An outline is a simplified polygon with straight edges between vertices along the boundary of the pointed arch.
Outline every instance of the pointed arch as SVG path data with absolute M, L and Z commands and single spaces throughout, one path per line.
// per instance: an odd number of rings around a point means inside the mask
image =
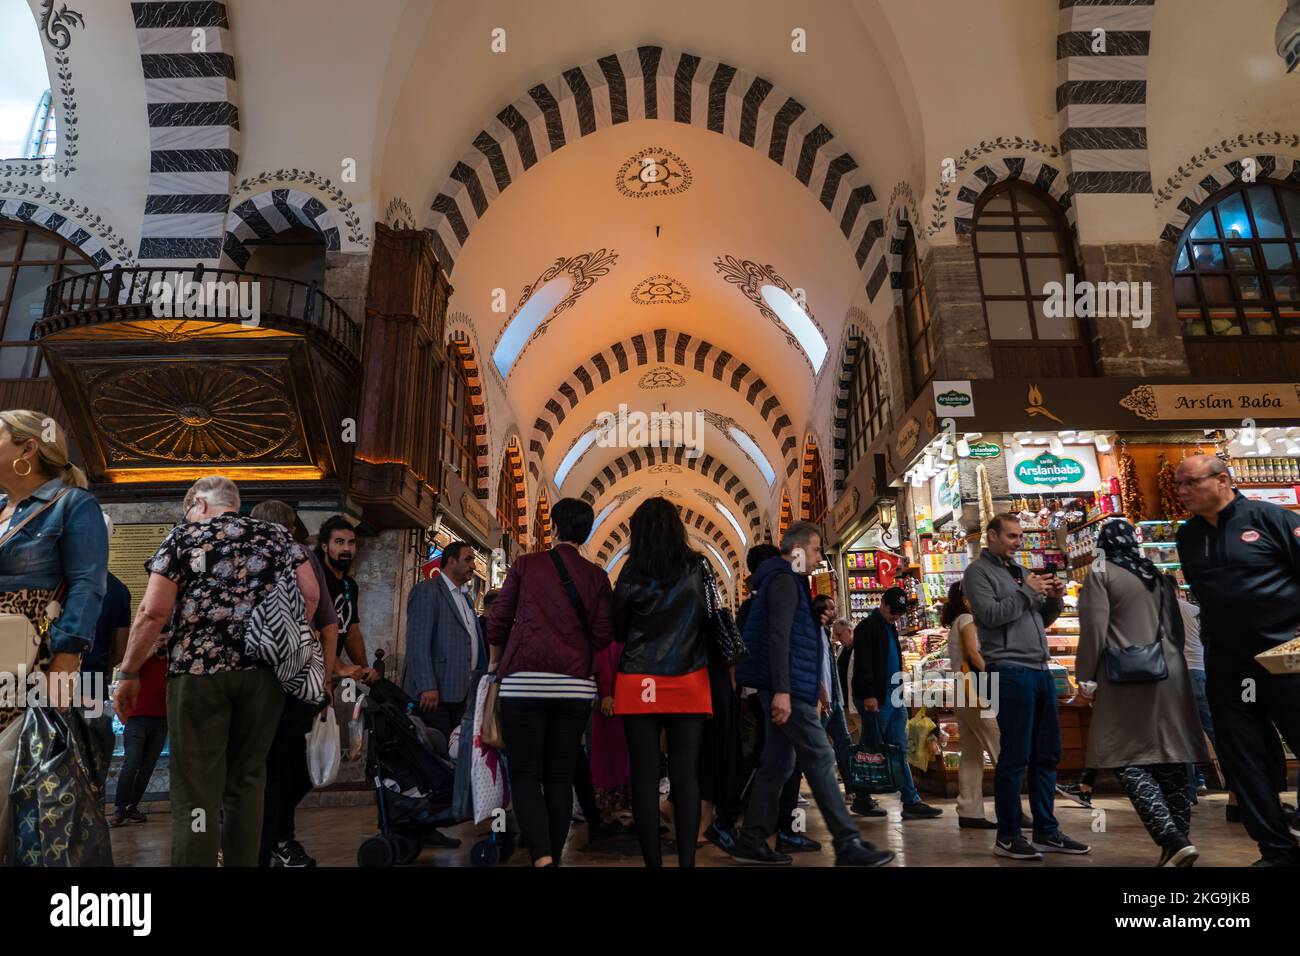
M 313 195 L 291 188 L 275 188 L 252 196 L 231 209 L 221 252 L 242 271 L 253 254 L 245 244 L 251 240 L 268 239 L 293 229 L 305 227 L 320 233 L 327 253 L 341 250 L 340 232 L 335 211 Z
M 851 308 L 842 339 L 839 373 L 836 389 L 832 436 L 833 448 L 833 479 L 835 492 L 842 490 L 849 467 L 850 438 L 858 439 L 857 435 L 849 436 L 850 417 L 855 402 L 862 409 L 863 449 L 879 434 L 892 426 L 892 382 L 886 357 L 875 329 L 860 310 Z M 854 372 L 864 349 L 867 353 L 865 359 L 870 372 L 864 393 L 855 393 Z M 858 388 L 863 389 L 864 382 L 857 382 Z
M 511 535 L 521 549 L 528 539 L 527 489 L 524 472 L 522 454 L 518 435 L 512 435 L 503 452 L 502 463 L 498 478 L 497 519 L 505 535 Z
M 474 446 L 474 473 L 463 477 L 478 499 L 487 500 L 489 493 L 490 454 L 489 449 L 489 426 L 482 374 L 477 347 L 471 328 L 449 326 L 447 333 L 448 361 L 456 364 L 448 370 L 449 377 L 456 374 L 461 377 L 468 402 Z M 448 389 L 454 384 L 449 380 Z
M 498 196 L 533 165 L 576 139 L 631 120 L 664 119 L 708 129 L 757 151 L 789 171 L 833 217 L 860 269 L 873 301 L 889 271 L 884 255 L 882 213 L 864 170 L 827 127 L 807 107 L 768 80 L 714 60 L 659 46 L 641 46 L 580 64 L 536 86 L 501 110 L 476 136 L 433 200 L 431 226 L 436 255 L 449 275 L 473 228 Z
M 797 469 L 797 441 L 791 422 L 775 392 L 746 364 L 736 356 L 703 339 L 684 333 L 661 328 L 634 335 L 614 343 L 589 357 L 555 388 L 534 423 L 529 446 L 529 469 L 535 480 L 538 476 L 550 443 L 560 426 L 587 396 L 617 376 L 644 366 L 671 365 L 709 375 L 740 395 L 766 422 L 786 459 L 788 476 Z
M 552 526 L 550 518 L 549 502 L 546 490 L 544 486 L 540 491 L 534 510 L 533 532 L 530 538 L 530 551 L 541 551 L 549 549 L 552 545 Z
M 800 520 L 812 522 L 822 528 L 824 533 L 829 509 L 829 502 L 821 456 L 815 437 L 810 434 L 806 439 L 802 462 L 800 504 Z

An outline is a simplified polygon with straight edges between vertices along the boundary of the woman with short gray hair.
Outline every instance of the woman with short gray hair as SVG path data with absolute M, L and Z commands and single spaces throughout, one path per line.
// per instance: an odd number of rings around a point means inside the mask
M 150 575 L 131 633 L 114 698 L 118 713 L 128 718 L 139 694 L 139 671 L 163 626 L 171 620 L 167 698 L 171 781 L 172 863 L 179 866 L 216 866 L 219 847 L 226 866 L 255 866 L 261 837 L 266 758 L 286 700 L 273 669 L 245 652 L 245 630 L 254 609 L 273 592 L 284 575 L 295 575 L 310 615 L 319 597 L 319 588 L 305 553 L 281 526 L 239 514 L 239 488 L 227 478 L 212 475 L 196 481 L 185 495 L 182 521 L 168 535 L 147 565 Z

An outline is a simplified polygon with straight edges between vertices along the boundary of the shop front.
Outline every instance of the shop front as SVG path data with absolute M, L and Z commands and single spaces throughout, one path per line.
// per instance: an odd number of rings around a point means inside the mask
M 901 543 L 897 521 L 897 491 L 886 482 L 883 469 L 883 457 L 866 454 L 846 476 L 845 490 L 829 514 L 826 559 L 834 574 L 837 605 L 855 626 L 879 605 L 883 591 L 895 585 L 902 564 Z
M 914 403 L 898 428 L 871 449 L 883 458 L 886 480 L 898 490 L 903 562 L 899 584 L 914 579 L 916 599 L 900 632 L 915 700 L 930 702 L 927 713 L 950 737 L 917 783 L 929 792 L 954 794 L 959 750 L 945 632 L 938 620 L 949 589 L 982 546 L 983 529 L 996 513 L 1016 514 L 1025 530 L 1024 546 L 1014 557 L 1022 566 L 1055 574 L 1066 581 L 1065 611 L 1047 630 L 1061 718 L 1063 754 L 1058 768 L 1067 778 L 1084 767 L 1089 709 L 1078 700 L 1074 665 L 1079 636 L 1078 595 L 1094 556 L 1098 529 L 1115 516 L 1124 515 L 1137 527 L 1142 546 L 1157 565 L 1175 577 L 1189 601 L 1195 600 L 1182 576 L 1173 534 L 1186 516 L 1174 493 L 1173 474 L 1182 458 L 1201 453 L 1224 457 L 1242 493 L 1300 509 L 1300 387 L 1293 383 L 1169 382 L 1121 379 L 1081 380 L 936 382 Z

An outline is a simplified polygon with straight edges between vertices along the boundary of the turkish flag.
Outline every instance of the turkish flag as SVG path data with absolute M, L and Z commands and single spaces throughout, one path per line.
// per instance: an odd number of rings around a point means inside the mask
M 876 558 L 876 573 L 880 586 L 887 589 L 895 586 L 895 576 L 900 564 L 900 560 L 897 556 L 883 552 L 878 552 Z
M 440 571 L 438 567 L 438 559 L 434 559 L 423 564 L 420 569 L 420 576 L 422 580 L 431 580 L 440 575 Z

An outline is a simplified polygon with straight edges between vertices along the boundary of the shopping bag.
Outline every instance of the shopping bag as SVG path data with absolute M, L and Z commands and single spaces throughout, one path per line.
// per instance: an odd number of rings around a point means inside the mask
M 926 707 L 921 707 L 913 717 L 908 720 L 906 725 L 908 744 L 908 763 L 925 773 L 932 756 L 929 740 L 930 735 L 936 728 L 935 722 L 926 715 Z
M 483 743 L 483 728 L 485 712 L 484 701 L 492 682 L 482 679 L 478 684 L 475 700 L 475 716 L 470 757 L 471 763 L 470 787 L 472 792 L 473 816 L 475 824 L 496 816 L 497 811 L 506 809 L 511 803 L 505 762 L 501 751 Z
M 30 708 L 25 711 L 17 747 L 11 796 L 17 825 L 14 861 L 16 866 L 67 867 L 112 866 L 111 842 L 89 737 L 83 716 L 76 708 L 62 714 L 55 708 Z
M 341 751 L 339 729 L 333 707 L 328 707 L 323 718 L 315 719 L 307 736 L 307 753 L 309 773 L 314 787 L 326 787 L 333 783 L 337 777 L 341 760 Z
M 863 794 L 878 794 L 895 792 L 899 790 L 903 757 L 900 746 L 884 741 L 878 713 L 868 712 L 861 715 L 863 719 L 862 740 L 849 752 L 847 789 L 852 793 Z
M 13 778 L 19 740 L 23 722 L 15 717 L 0 733 L 0 867 L 8 867 L 13 865 L 16 833 L 14 803 L 9 794 Z

